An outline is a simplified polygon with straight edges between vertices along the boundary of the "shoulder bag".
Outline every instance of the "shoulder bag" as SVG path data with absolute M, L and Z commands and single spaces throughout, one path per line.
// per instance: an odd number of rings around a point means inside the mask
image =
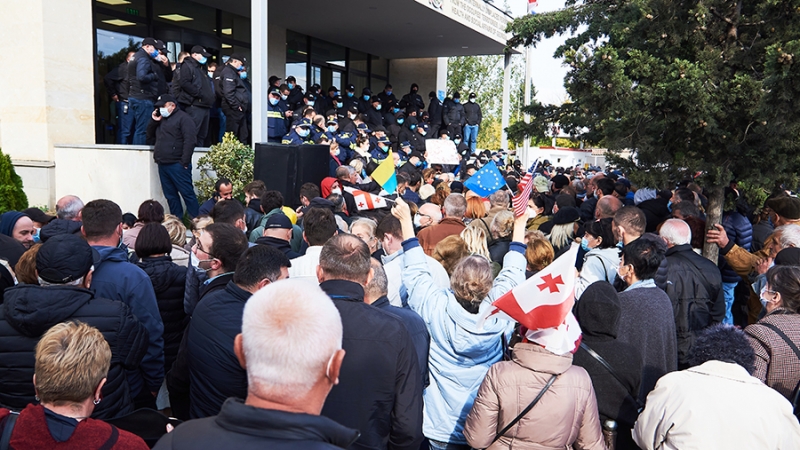
M 547 383 L 544 387 L 527 407 L 514 419 L 499 432 L 492 441 L 492 445 L 509 430 L 515 425 L 538 403 L 545 393 L 552 385 L 558 376 L 558 375 L 553 374 Z

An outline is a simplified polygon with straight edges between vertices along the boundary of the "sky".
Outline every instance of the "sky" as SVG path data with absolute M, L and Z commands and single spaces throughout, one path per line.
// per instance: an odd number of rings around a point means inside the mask
M 568 36 L 557 36 L 540 42 L 531 52 L 532 78 L 537 93 L 536 99 L 543 104 L 562 104 L 569 98 L 562 83 L 567 72 L 567 67 L 563 65 L 563 59 L 555 59 L 553 55 L 557 47 L 564 43 Z M 565 0 L 538 0 L 538 5 L 534 11 L 541 13 L 560 9 L 564 7 Z M 527 0 L 507 0 L 513 16 L 518 17 L 527 14 Z

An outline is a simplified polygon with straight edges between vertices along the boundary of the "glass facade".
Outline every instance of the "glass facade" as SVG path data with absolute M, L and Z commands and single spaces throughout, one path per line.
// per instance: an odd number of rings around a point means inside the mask
M 129 51 L 136 51 L 145 37 L 150 36 L 165 42 L 169 51 L 168 58 L 174 66 L 181 51 L 188 51 L 195 45 L 202 45 L 212 56 L 209 61 L 224 63 L 224 55 L 239 53 L 250 59 L 251 24 L 249 18 L 185 0 L 93 0 L 93 10 L 95 37 L 95 96 L 96 144 L 116 144 L 117 122 L 117 110 L 104 85 L 104 78 L 125 60 Z M 380 92 L 388 81 L 389 60 L 288 30 L 286 36 L 286 76 L 295 76 L 299 85 L 306 89 L 313 84 L 320 84 L 324 95 L 331 85 L 342 91 L 348 83 L 356 86 L 356 95 L 360 95 L 362 88 L 369 87 L 375 93 Z

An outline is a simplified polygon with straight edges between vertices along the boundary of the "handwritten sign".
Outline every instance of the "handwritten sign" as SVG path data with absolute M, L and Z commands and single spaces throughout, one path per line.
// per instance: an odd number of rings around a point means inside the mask
M 426 149 L 426 161 L 430 164 L 456 165 L 460 163 L 455 143 L 450 140 L 434 139 L 429 139 L 425 141 Z

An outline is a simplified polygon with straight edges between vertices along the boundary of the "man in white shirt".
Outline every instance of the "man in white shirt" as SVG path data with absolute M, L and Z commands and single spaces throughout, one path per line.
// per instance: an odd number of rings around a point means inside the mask
M 307 242 L 309 246 L 304 256 L 299 257 L 292 260 L 292 265 L 289 269 L 289 274 L 290 278 L 306 278 L 316 282 L 317 278 L 316 270 L 319 263 L 319 258 L 322 247 L 330 238 L 337 234 L 338 230 L 334 215 L 331 210 L 323 208 L 311 208 L 305 213 L 303 222 L 304 224 L 303 239 Z

